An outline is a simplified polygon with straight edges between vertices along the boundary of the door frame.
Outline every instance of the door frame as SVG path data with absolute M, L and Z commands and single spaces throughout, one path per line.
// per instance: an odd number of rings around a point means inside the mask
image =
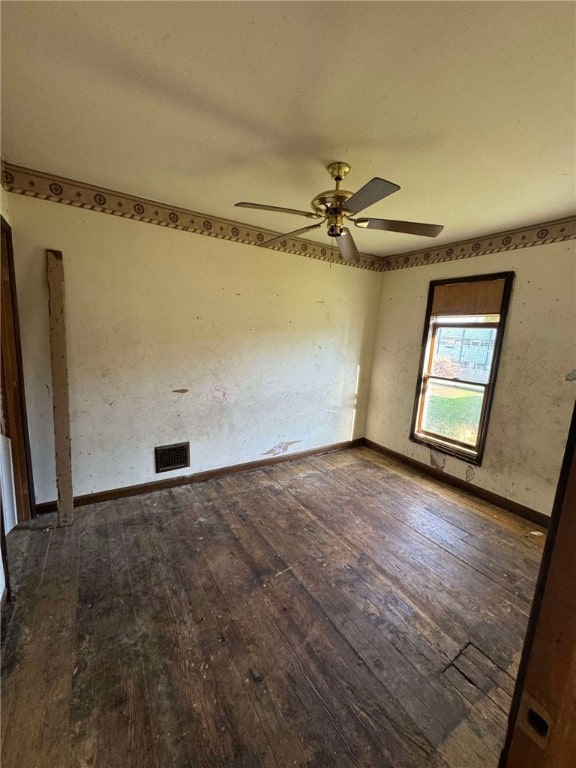
M 574 560 L 574 550 L 576 543 L 576 407 L 575 403 L 546 542 L 541 564 L 512 702 L 505 745 L 501 755 L 499 768 L 540 768 L 564 765 L 565 750 L 571 738 L 569 749 L 576 751 L 576 736 L 573 730 L 569 736 L 566 726 L 573 713 L 568 710 L 574 706 L 574 686 L 571 690 L 565 682 L 570 674 L 569 669 L 576 655 L 576 624 L 573 586 L 576 580 Z
M 16 380 L 16 390 L 13 405 L 18 414 L 18 425 L 10 425 L 10 438 L 13 455 L 17 450 L 20 461 L 13 462 L 14 478 L 15 485 L 19 485 L 20 491 L 16 490 L 17 521 L 36 517 L 36 509 L 26 403 L 21 346 L 19 320 L 11 227 L 4 217 L 0 217 L 2 241 L 6 246 L 5 250 L 11 308 L 11 321 L 13 333 L 14 354 L 12 360 L 8 362 L 3 346 L 1 351 L 3 372 L 9 375 Z M 2 401 L 5 406 L 7 393 L 2 390 Z M 7 371 L 3 368 L 7 362 L 14 370 Z M 8 415 L 5 411 L 4 418 L 8 424 Z

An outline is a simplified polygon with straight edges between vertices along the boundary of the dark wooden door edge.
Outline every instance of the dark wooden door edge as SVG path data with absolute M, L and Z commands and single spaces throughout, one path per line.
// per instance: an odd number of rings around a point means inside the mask
M 518 718 L 528 668 L 536 634 L 548 576 L 554 555 L 554 551 L 561 519 L 567 494 L 570 477 L 574 480 L 576 457 L 576 404 L 575 404 L 555 499 L 535 592 L 512 702 L 506 740 L 499 764 L 499 768 L 507 768 L 515 728 Z
M 238 473 L 263 468 L 312 456 L 316 456 L 348 448 L 356 447 L 363 444 L 362 437 L 354 440 L 342 442 L 314 449 L 276 456 L 269 458 L 220 468 L 203 472 L 137 485 L 103 491 L 74 497 L 74 506 L 81 506 L 133 496 L 194 483 Z M 36 505 L 36 510 L 38 514 L 53 512 L 57 511 L 57 501 L 51 501 Z
M 21 346 L 18 308 L 15 276 L 14 261 L 11 227 L 5 219 L 0 216 L 0 223 L 2 231 L 6 233 L 7 259 L 12 304 L 15 341 L 16 359 L 18 375 L 18 384 L 20 405 L 23 428 L 23 439 L 25 459 L 27 470 L 27 477 L 28 495 L 31 517 L 34 518 L 36 514 L 36 508 L 28 425 L 24 379 Z
M 366 438 L 361 438 L 361 444 L 388 457 L 392 458 L 410 467 L 423 474 L 434 478 L 494 505 L 500 507 L 544 528 L 548 527 L 550 519 L 547 515 L 527 507 L 494 493 L 471 484 L 466 481 L 456 477 L 385 447 Z

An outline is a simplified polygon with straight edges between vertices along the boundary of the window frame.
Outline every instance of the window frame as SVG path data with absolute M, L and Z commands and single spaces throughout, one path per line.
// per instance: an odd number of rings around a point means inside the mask
M 483 458 L 503 341 L 515 272 L 502 272 L 433 281 L 429 285 L 428 298 L 426 310 L 410 433 L 410 440 L 465 461 L 469 464 L 481 466 Z M 433 322 L 432 312 L 435 287 L 445 285 L 496 280 L 504 281 L 498 322 L 472 323 L 463 322 L 457 327 L 496 327 L 496 335 L 489 379 L 486 384 L 457 379 L 458 382 L 484 387 L 484 395 L 476 443 L 475 447 L 421 430 L 425 399 L 426 387 L 430 380 L 449 381 L 455 380 L 432 375 L 430 371 L 433 360 L 434 341 L 437 328 L 447 324 Z M 474 313 L 469 313 L 461 317 L 469 316 Z

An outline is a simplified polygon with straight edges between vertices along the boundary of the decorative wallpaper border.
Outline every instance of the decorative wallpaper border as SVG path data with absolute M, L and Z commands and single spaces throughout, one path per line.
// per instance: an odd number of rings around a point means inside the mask
M 263 228 L 255 228 L 246 224 L 159 202 L 30 169 L 2 162 L 2 185 L 7 191 L 58 203 L 140 221 L 164 227 L 256 246 L 283 233 Z M 361 255 L 357 261 L 349 262 L 343 260 L 338 249 L 305 239 L 287 238 L 269 249 L 276 250 L 353 267 L 377 271 L 381 267 L 377 256 Z
M 282 233 L 178 207 L 34 170 L 28 169 L 2 161 L 2 185 L 6 190 L 14 193 L 193 233 L 256 246 Z M 358 260 L 351 262 L 344 261 L 338 249 L 305 239 L 287 238 L 274 245 L 270 249 L 367 270 L 381 272 L 462 259 L 576 238 L 576 216 L 574 216 L 440 246 L 386 257 L 361 253 Z
M 576 216 L 572 216 L 516 229 L 490 234 L 480 238 L 466 240 L 444 245 L 438 248 L 430 248 L 382 258 L 379 271 L 390 271 L 442 262 L 459 260 L 488 254 L 512 250 L 561 241 L 576 239 Z

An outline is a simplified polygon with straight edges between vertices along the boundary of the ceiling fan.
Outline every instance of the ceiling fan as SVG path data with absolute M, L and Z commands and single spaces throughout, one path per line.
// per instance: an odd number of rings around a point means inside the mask
M 354 223 L 356 227 L 397 232 L 432 237 L 436 237 L 443 229 L 443 225 L 437 225 L 386 219 L 370 218 L 349 218 L 400 189 L 398 185 L 376 176 L 355 193 L 340 189 L 340 184 L 350 172 L 350 165 L 344 162 L 334 162 L 326 167 L 335 183 L 335 188 L 321 193 L 311 201 L 312 211 L 308 211 L 248 202 L 237 202 L 235 207 L 240 207 L 288 213 L 322 221 L 287 233 L 262 242 L 259 246 L 270 246 L 288 237 L 296 237 L 327 224 L 327 236 L 336 238 L 343 259 L 350 260 L 359 258 L 359 254 L 349 229 L 345 225 L 346 220 Z

